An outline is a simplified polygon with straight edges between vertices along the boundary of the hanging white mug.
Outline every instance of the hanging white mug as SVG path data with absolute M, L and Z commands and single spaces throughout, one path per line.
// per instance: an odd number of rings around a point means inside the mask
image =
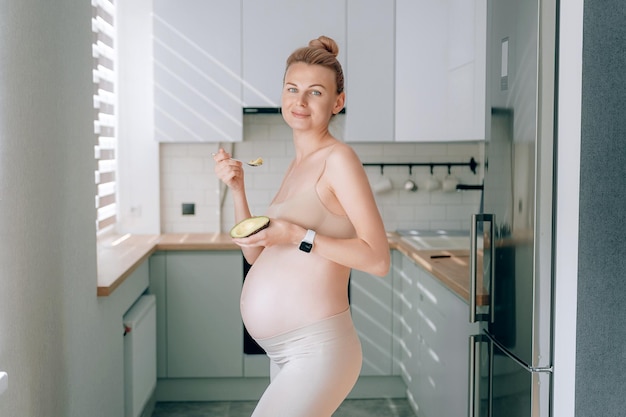
M 436 190 L 440 188 L 442 186 L 441 185 L 440 181 L 434 176 L 432 174 L 426 182 L 426 189 L 430 191 Z
M 407 191 L 414 192 L 418 190 L 418 186 L 416 184 L 412 179 L 407 179 L 404 185 L 404 189 Z
M 384 176 L 381 176 L 372 186 L 373 193 L 380 194 L 393 190 L 393 185 L 390 179 Z
M 442 187 L 443 191 L 448 192 L 455 192 L 456 188 L 459 183 L 459 182 L 458 178 L 452 175 L 448 175 L 443 181 L 442 183 Z

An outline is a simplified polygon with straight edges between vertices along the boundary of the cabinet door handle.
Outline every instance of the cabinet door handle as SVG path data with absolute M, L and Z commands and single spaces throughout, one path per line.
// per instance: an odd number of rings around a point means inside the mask
M 482 314 L 480 315 L 476 313 L 477 306 L 476 302 L 477 286 L 477 259 L 478 254 L 477 241 L 477 235 L 478 223 L 490 222 L 489 245 L 490 250 L 489 263 L 489 294 L 490 298 L 489 313 L 489 321 L 494 322 L 494 300 L 495 295 L 494 291 L 495 287 L 494 279 L 495 263 L 495 236 L 494 231 L 495 215 L 491 214 L 473 214 L 472 217 L 470 232 L 470 289 L 469 300 L 470 304 L 469 319 L 470 323 L 474 323 L 478 321 L 485 321 L 488 319 Z M 483 283 L 485 278 L 483 272 Z M 486 260 L 483 256 L 483 262 Z

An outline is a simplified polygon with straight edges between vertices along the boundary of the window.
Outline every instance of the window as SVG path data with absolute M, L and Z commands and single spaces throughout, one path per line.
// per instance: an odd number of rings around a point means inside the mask
M 100 232 L 114 229 L 117 215 L 116 195 L 117 143 L 116 90 L 116 53 L 115 6 L 112 0 L 92 0 L 93 13 L 92 18 L 93 43 L 92 50 L 94 61 L 93 75 L 94 91 L 93 95 L 94 115 L 94 131 L 97 137 L 97 141 L 94 146 L 94 152 L 97 166 L 95 172 L 95 180 L 97 187 L 97 194 L 95 198 L 95 203 L 97 211 L 96 230 Z

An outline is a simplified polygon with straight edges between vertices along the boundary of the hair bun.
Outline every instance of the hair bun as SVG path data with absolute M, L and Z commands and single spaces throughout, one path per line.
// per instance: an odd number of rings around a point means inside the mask
M 339 48 L 337 44 L 333 39 L 326 36 L 321 36 L 316 39 L 311 40 L 308 45 L 309 47 L 317 49 L 323 49 L 330 53 L 336 57 L 338 56 Z
M 311 40 L 308 45 L 297 49 L 289 55 L 286 61 L 286 72 L 292 64 L 300 62 L 310 65 L 320 65 L 329 69 L 335 73 L 337 93 L 342 93 L 344 88 L 344 77 L 342 68 L 337 58 L 339 50 L 337 43 L 333 39 L 326 36 L 321 36 L 316 39 Z

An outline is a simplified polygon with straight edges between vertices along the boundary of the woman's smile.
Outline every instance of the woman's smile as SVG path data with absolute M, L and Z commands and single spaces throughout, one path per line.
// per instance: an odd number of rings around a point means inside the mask
M 297 130 L 315 128 L 327 125 L 332 115 L 340 110 L 343 105 L 343 95 L 338 94 L 334 73 L 326 67 L 298 62 L 291 65 L 286 72 L 282 96 L 283 117 L 289 126 Z M 306 126 L 300 123 L 304 121 L 308 122 Z
M 309 115 L 304 113 L 293 111 L 291 112 L 294 117 L 300 118 L 304 118 L 309 117 Z

